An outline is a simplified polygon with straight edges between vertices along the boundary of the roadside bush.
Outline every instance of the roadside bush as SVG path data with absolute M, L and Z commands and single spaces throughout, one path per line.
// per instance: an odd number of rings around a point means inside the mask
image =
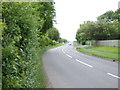
M 44 25 L 44 21 L 46 24 L 50 24 L 46 22 L 44 13 L 44 9 L 48 8 L 46 12 L 52 12 L 47 15 L 48 19 L 53 13 L 52 10 L 54 11 L 53 7 L 54 8 L 52 3 L 41 3 L 19 2 L 3 2 L 2 5 L 2 23 L 6 24 L 4 25 L 6 26 L 1 28 L 3 28 L 2 33 L 2 76 L 2 87 L 5 88 L 33 88 L 42 87 L 43 89 L 44 80 L 41 79 L 43 78 L 43 77 L 38 77 L 40 72 L 40 76 L 44 73 L 42 72 L 41 68 L 40 55 L 43 50 L 46 46 L 50 44 L 50 40 L 46 35 L 39 31 Z M 51 6 L 51 9 L 47 7 L 47 5 Z M 42 80 L 39 82 L 38 78 Z M 51 26 L 52 27 L 47 27 L 47 29 L 53 27 Z M 51 17 L 50 21 L 51 20 L 54 19 Z
M 54 40 L 52 40 L 51 45 L 55 45 L 56 43 L 56 41 Z

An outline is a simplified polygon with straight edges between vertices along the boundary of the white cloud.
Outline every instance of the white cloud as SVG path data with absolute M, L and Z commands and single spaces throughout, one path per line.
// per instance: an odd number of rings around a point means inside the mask
M 95 21 L 97 16 L 99 16 L 107 11 L 111 10 L 115 11 L 116 9 L 117 11 L 118 5 L 119 0 L 53 0 L 57 3 L 55 4 L 56 14 L 56 19 L 58 24 L 54 25 L 59 31 L 61 35 L 62 38 L 65 38 L 70 41 L 76 40 L 75 39 L 76 32 L 79 27 L 79 25 L 85 21 L 92 20 L 90 21 Z

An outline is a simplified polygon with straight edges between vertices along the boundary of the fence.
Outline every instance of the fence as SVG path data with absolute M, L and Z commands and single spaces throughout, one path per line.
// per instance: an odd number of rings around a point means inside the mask
M 93 45 L 98 46 L 119 46 L 120 48 L 120 40 L 99 40 L 101 41 L 97 41 L 93 43 Z

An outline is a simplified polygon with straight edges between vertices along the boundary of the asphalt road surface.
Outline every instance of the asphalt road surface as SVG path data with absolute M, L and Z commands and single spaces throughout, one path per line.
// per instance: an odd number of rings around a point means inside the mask
M 75 47 L 71 45 L 66 44 L 66 45 L 61 46 L 53 49 L 51 49 L 45 52 L 43 56 L 43 63 L 44 69 L 47 75 L 48 79 L 52 86 L 52 88 L 118 88 L 118 80 L 120 80 L 120 77 L 118 77 L 118 62 L 114 62 L 110 60 L 107 60 L 93 56 L 92 56 L 76 51 Z

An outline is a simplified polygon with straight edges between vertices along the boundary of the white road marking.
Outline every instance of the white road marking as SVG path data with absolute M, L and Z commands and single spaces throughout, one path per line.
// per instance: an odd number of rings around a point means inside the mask
M 64 50 L 62 48 L 62 52 L 65 54 Z
M 107 73 L 107 74 L 116 78 L 120 79 L 120 77 L 112 74 L 111 73 Z
M 81 63 L 87 66 L 92 68 L 93 66 L 83 62 L 77 59 L 76 60 L 76 61 Z
M 69 54 L 65 54 L 69 57 L 72 58 L 72 56 L 68 55 Z
M 63 49 L 62 48 L 62 52 L 68 56 L 68 57 L 72 58 L 73 57 L 65 53 Z

